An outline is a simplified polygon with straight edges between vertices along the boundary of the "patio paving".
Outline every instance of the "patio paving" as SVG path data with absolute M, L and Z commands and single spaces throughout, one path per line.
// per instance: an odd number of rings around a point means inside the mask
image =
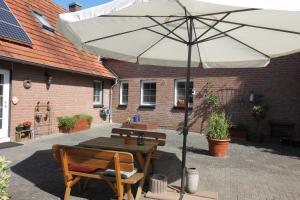
M 282 146 L 266 144 L 238 143 L 231 143 L 229 149 L 229 155 L 225 158 L 215 158 L 208 155 L 207 142 L 205 137 L 194 133 L 190 133 L 188 139 L 188 146 L 187 163 L 188 167 L 196 167 L 200 172 L 200 180 L 199 191 L 213 191 L 219 193 L 219 199 L 226 200 L 300 200 L 300 149 Z M 62 173 L 58 171 L 59 165 L 52 160 L 51 153 L 51 148 L 52 144 L 67 144 L 72 145 L 95 137 L 104 136 L 110 137 L 110 132 L 112 127 L 118 127 L 118 125 L 105 125 L 101 127 L 70 135 L 57 134 L 43 137 L 33 141 L 25 142 L 25 145 L 4 149 L 0 149 L 0 154 L 6 156 L 11 162 L 11 174 L 10 189 L 13 199 L 20 200 L 36 199 L 45 200 L 60 199 L 63 195 L 65 187 L 63 181 Z M 175 131 L 163 130 L 167 135 L 167 143 L 165 147 L 160 148 L 164 155 L 162 160 L 156 162 L 154 171 L 157 173 L 162 173 L 167 175 L 169 179 L 169 183 L 176 185 L 180 185 L 181 148 L 182 136 Z M 71 195 L 74 200 L 88 199 L 109 200 L 112 193 L 107 185 L 99 181 L 91 181 L 86 194 L 80 194 L 75 186 Z

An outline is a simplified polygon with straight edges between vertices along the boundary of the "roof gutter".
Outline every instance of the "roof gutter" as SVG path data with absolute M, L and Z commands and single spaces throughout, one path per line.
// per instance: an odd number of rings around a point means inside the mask
M 95 74 L 87 73 L 88 72 L 83 72 L 72 70 L 63 69 L 61 68 L 49 65 L 42 64 L 28 61 L 23 60 L 9 57 L 3 56 L 0 55 L 0 59 L 3 60 L 11 62 L 14 62 L 29 65 L 40 67 L 44 68 L 57 70 L 67 72 L 79 74 L 91 76 L 104 78 L 107 79 L 114 80 L 118 77 L 114 74 L 116 73 L 111 72 L 111 70 L 107 69 L 116 77 L 107 77 Z

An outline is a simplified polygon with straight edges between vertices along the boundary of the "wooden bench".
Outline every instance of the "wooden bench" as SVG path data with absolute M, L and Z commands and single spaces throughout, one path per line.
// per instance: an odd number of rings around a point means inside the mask
M 141 181 L 145 175 L 142 173 L 136 173 L 130 177 L 126 179 L 121 177 L 121 171 L 130 172 L 134 170 L 134 161 L 132 153 L 125 152 L 111 151 L 86 148 L 71 146 L 53 145 L 52 150 L 54 159 L 61 162 L 64 179 L 66 187 L 64 198 L 65 200 L 69 199 L 71 191 L 71 187 L 80 181 L 81 178 L 86 178 L 101 179 L 107 182 L 112 188 L 117 195 L 119 200 L 123 200 L 124 190 L 124 185 L 126 185 L 127 193 L 127 197 L 129 200 L 132 198 L 131 185 L 140 182 L 139 188 L 141 185 Z M 108 169 L 115 169 L 115 176 L 109 176 L 103 175 L 103 172 Z
M 127 137 L 128 134 L 136 143 L 136 141 L 137 137 L 142 134 L 144 137 L 145 141 L 153 140 L 158 141 L 158 146 L 165 146 L 166 142 L 166 135 L 165 133 L 149 131 L 136 129 L 120 128 L 113 128 L 111 133 L 111 137 Z M 160 159 L 161 156 L 158 151 L 154 151 L 151 156 L 151 160 L 156 160 Z

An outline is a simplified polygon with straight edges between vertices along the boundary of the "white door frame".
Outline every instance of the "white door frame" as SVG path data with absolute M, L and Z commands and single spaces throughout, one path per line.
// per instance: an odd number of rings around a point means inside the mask
M 9 109 L 10 103 L 9 99 L 10 93 L 10 70 L 0 69 L 0 74 L 2 74 L 4 75 L 3 86 L 3 102 L 2 109 L 3 107 L 2 114 L 2 127 L 0 130 L 0 143 L 10 141 L 9 132 Z

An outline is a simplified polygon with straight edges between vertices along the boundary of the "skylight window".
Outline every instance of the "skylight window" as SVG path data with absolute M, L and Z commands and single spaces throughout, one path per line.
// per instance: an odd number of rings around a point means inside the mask
M 47 29 L 49 31 L 53 32 L 54 30 L 52 27 L 42 14 L 36 11 L 33 11 L 34 16 L 38 19 L 41 24 L 42 24 L 43 28 Z

